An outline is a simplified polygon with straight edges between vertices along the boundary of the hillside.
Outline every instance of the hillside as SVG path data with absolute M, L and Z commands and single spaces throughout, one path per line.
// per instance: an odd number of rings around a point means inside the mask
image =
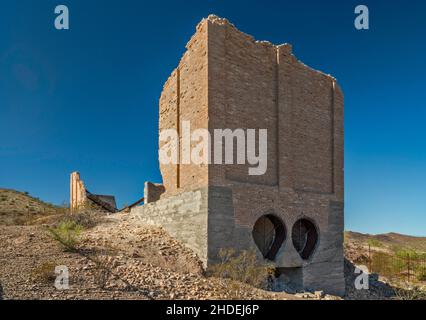
M 366 245 L 370 244 L 372 247 L 381 248 L 384 250 L 409 249 L 421 252 L 426 252 L 426 237 L 417 237 L 395 233 L 391 233 L 375 235 L 365 234 L 360 233 L 356 232 L 349 231 L 345 233 L 345 242 L 354 243 L 361 245 Z
M 64 209 L 42 201 L 36 198 L 31 196 L 27 193 L 17 191 L 8 189 L 0 189 L 0 225 L 21 225 L 30 224 L 38 218 L 57 214 L 61 213 Z

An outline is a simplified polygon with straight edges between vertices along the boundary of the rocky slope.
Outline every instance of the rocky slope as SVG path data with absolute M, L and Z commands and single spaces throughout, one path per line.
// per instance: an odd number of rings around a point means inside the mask
M 265 291 L 241 284 L 237 294 L 229 289 L 235 287 L 225 280 L 205 277 L 197 257 L 161 229 L 149 227 L 133 227 L 123 216 L 119 219 L 109 218 L 98 226 L 83 233 L 78 252 L 65 252 L 58 243 L 49 236 L 45 226 L 0 226 L 0 270 L 1 296 L 5 299 L 230 299 L 237 297 L 241 299 L 296 299 L 299 297 L 283 293 L 275 293 Z M 52 271 L 57 264 L 67 266 L 70 274 L 70 289 L 61 291 L 55 289 L 53 285 L 55 276 Z
M 6 189 L 0 189 L 0 225 L 18 225 L 29 224 L 38 219 L 44 217 L 57 214 L 64 209 L 45 202 L 31 196 L 27 193 Z

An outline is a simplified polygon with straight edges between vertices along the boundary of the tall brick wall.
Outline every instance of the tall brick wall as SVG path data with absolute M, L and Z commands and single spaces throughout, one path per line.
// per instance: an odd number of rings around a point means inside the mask
M 335 194 L 342 200 L 343 174 L 343 96 L 334 78 L 312 69 L 297 60 L 290 45 L 275 46 L 268 42 L 259 42 L 238 30 L 224 19 L 210 18 L 200 23 L 195 34 L 187 45 L 187 51 L 165 85 L 160 101 L 160 130 L 174 128 L 182 135 L 182 121 L 190 121 L 192 130 L 208 127 L 212 135 L 214 129 L 257 129 L 268 128 L 268 168 L 265 175 L 251 177 L 247 174 L 249 165 L 221 165 L 199 166 L 191 164 L 160 165 L 167 194 L 177 194 L 179 188 L 186 190 L 207 185 L 229 185 L 235 182 L 290 188 L 304 192 Z
M 266 174 L 259 176 L 248 176 L 248 165 L 229 165 L 224 168 L 217 166 L 211 167 L 209 177 L 210 183 L 222 185 L 228 181 L 256 183 L 262 185 L 277 185 L 278 181 L 277 166 L 277 129 L 278 107 L 276 102 L 277 90 L 277 71 L 275 46 L 267 42 L 257 43 L 251 37 L 241 32 L 224 20 L 222 19 L 209 20 L 209 112 L 209 130 L 227 128 L 234 130 L 238 128 L 247 129 L 268 129 L 268 164 Z
M 282 220 L 288 234 L 275 259 L 276 266 L 285 270 L 300 268 L 303 285 L 323 289 L 333 293 L 342 293 L 344 289 L 343 266 L 343 227 L 344 223 L 343 202 L 344 187 L 343 176 L 343 95 L 335 79 L 328 75 L 310 68 L 297 60 L 288 44 L 277 46 L 265 41 L 259 42 L 238 30 L 226 20 L 211 15 L 199 24 L 195 34 L 187 46 L 187 51 L 167 82 L 160 100 L 160 130 L 176 128 L 182 136 L 181 121 L 190 120 L 192 129 L 208 127 L 213 138 L 213 129 L 268 129 L 268 164 L 266 174 L 258 176 L 248 176 L 249 165 L 160 165 L 166 191 L 162 198 L 205 187 L 209 188 L 207 200 L 208 209 L 207 242 L 208 261 L 212 261 L 219 248 L 232 247 L 244 249 L 254 246 L 252 231 L 257 220 L 264 215 L 273 214 Z M 291 237 L 292 229 L 297 221 L 302 218 L 311 221 L 316 227 L 319 239 L 313 255 L 308 261 L 302 259 L 292 243 Z
M 216 185 L 232 185 L 234 181 L 260 185 L 289 188 L 303 192 L 326 194 L 334 194 L 337 186 L 338 196 L 342 201 L 343 168 L 343 98 L 334 78 L 312 69 L 297 60 L 293 54 L 290 45 L 275 46 L 267 42 L 259 42 L 239 31 L 225 20 L 213 17 L 209 22 L 209 127 L 211 131 L 216 128 L 268 128 L 268 169 L 266 174 L 261 176 L 251 176 L 247 174 L 249 165 L 217 166 L 209 166 L 209 183 Z
M 207 40 L 207 23 L 202 23 L 197 27 L 197 31 L 186 46 L 187 50 L 180 62 L 164 86 L 163 92 L 160 99 L 160 123 L 159 127 L 160 131 L 166 129 L 176 129 L 180 136 L 182 144 L 183 129 L 182 121 L 189 121 L 191 126 L 191 131 L 201 128 L 208 128 L 208 111 L 207 107 L 208 89 L 208 69 Z M 204 186 L 208 185 L 208 169 L 206 165 L 183 164 L 173 165 L 175 164 L 164 165 L 160 163 L 160 167 L 162 174 L 167 196 Z M 180 152 L 179 159 L 183 162 L 182 155 Z M 165 143 L 160 143 L 160 149 Z

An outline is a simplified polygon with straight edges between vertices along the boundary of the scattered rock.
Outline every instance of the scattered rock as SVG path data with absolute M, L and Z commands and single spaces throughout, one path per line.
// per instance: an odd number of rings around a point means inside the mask
M 85 231 L 79 244 L 80 252 L 64 252 L 61 248 L 47 233 L 44 226 L 0 226 L 0 299 L 162 299 L 235 299 L 235 293 L 229 289 L 231 282 L 222 279 L 206 278 L 201 262 L 193 252 L 171 237 L 163 229 L 147 226 L 142 226 L 132 223 L 132 217 L 127 214 L 113 215 L 106 222 Z M 322 291 L 296 293 L 293 289 L 282 284 L 276 286 L 273 293 L 241 284 L 241 288 L 238 292 L 237 299 L 280 299 L 284 300 L 295 299 L 336 300 L 341 298 L 326 294 Z M 345 267 L 347 294 L 346 299 L 386 299 L 395 296 L 393 288 L 374 275 L 370 275 L 370 290 L 363 292 L 354 288 L 354 264 L 345 260 Z M 70 273 L 70 290 L 56 290 L 52 283 L 34 283 L 30 275 L 42 265 L 52 264 L 68 266 Z M 32 239 L 30 246 L 27 239 Z

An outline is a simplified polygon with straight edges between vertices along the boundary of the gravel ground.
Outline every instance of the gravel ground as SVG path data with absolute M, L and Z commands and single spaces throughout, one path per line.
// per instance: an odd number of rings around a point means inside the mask
M 0 296 L 4 299 L 227 299 L 236 297 L 230 291 L 230 281 L 204 277 L 200 262 L 195 255 L 161 229 L 144 226 L 135 227 L 125 218 L 112 218 L 95 228 L 85 231 L 77 253 L 64 252 L 58 243 L 49 236 L 45 226 L 0 226 Z M 238 299 L 298 299 L 297 296 L 281 293 L 267 292 L 242 284 Z M 70 290 L 57 290 L 54 286 L 54 266 L 63 265 L 68 267 L 70 278 Z
M 340 298 L 319 293 L 299 293 L 294 295 L 282 292 L 269 292 L 239 283 L 237 292 L 230 289 L 237 286 L 228 280 L 205 277 L 201 263 L 195 254 L 166 233 L 163 229 L 134 223 L 127 213 L 104 218 L 96 227 L 83 231 L 77 252 L 67 252 L 47 233 L 47 225 L 21 226 L 0 226 L 0 299 L 84 299 L 124 299 L 128 300 L 149 299 L 278 299 L 283 300 L 316 299 L 334 300 Z M 354 286 L 355 280 L 354 265 L 347 259 L 345 265 L 347 295 L 344 299 L 385 299 L 394 298 L 393 288 L 374 275 L 370 275 L 370 290 L 356 290 Z M 66 266 L 69 272 L 69 290 L 57 290 L 54 285 L 55 277 L 54 268 L 61 265 Z M 346 253 L 349 258 L 358 258 L 360 250 L 346 246 Z

